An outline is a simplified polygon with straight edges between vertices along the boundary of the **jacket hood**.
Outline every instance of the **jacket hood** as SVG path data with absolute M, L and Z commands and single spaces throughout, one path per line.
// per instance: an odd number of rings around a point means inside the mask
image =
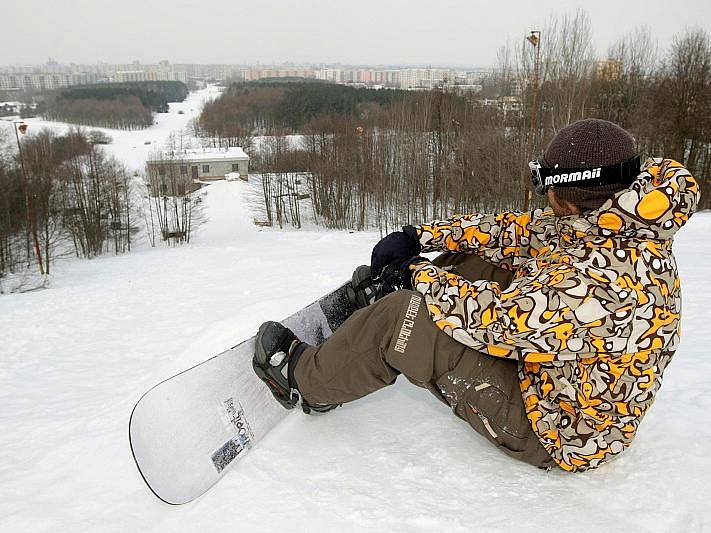
M 696 210 L 700 195 L 698 183 L 684 166 L 672 159 L 650 158 L 642 165 L 642 169 L 635 182 L 609 199 L 597 210 L 578 216 L 561 218 L 559 229 L 566 233 L 564 227 L 568 226 L 575 232 L 575 236 L 591 235 L 606 237 L 617 235 L 632 239 L 636 238 L 662 240 L 670 240 Z

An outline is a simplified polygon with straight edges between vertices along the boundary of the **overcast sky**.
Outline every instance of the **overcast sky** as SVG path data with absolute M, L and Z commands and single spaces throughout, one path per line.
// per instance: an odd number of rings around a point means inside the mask
M 573 12 L 577 7 L 585 7 L 592 20 L 595 49 L 603 55 L 611 42 L 637 27 L 646 26 L 664 48 L 670 43 L 673 34 L 687 27 L 711 27 L 711 0 L 598 0 L 594 1 L 514 0 L 505 1 L 457 0 L 297 0 L 202 0 L 0 0 L 0 64 L 44 63 L 49 56 L 62 63 L 129 62 L 135 60 L 151 62 L 163 59 L 178 63 L 267 63 L 295 62 L 365 64 L 401 64 L 471 66 L 486 66 L 495 64 L 496 49 L 511 39 L 520 39 L 526 31 L 540 27 L 551 13 Z

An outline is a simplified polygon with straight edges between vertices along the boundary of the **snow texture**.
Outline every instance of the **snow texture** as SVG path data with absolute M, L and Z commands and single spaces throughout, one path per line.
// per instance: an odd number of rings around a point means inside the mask
M 144 484 L 133 463 L 127 439 L 128 417 L 135 402 L 151 385 L 252 335 L 263 320 L 284 318 L 343 282 L 357 264 L 365 263 L 378 234 L 328 231 L 279 231 L 256 228 L 246 201 L 251 185 L 240 181 L 210 184 L 205 199 L 207 222 L 198 229 L 190 246 L 153 249 L 144 244 L 128 255 L 58 262 L 50 290 L 0 296 L 0 532 L 113 531 L 217 532 L 228 531 L 547 531 L 711 531 L 708 509 L 711 472 L 711 361 L 706 350 L 710 311 L 711 214 L 697 214 L 674 243 L 684 289 L 683 339 L 654 406 L 642 424 L 635 442 L 619 459 L 588 473 L 545 472 L 514 461 L 495 449 L 428 393 L 401 379 L 393 386 L 318 418 L 295 411 L 207 494 L 187 506 L 172 507 L 158 501 Z M 142 139 L 153 136 L 159 144 L 170 128 L 181 128 L 206 92 L 200 92 L 181 105 L 187 113 L 164 115 L 163 123 L 142 132 L 106 131 L 115 139 L 111 149 L 128 164 L 140 169 L 147 154 Z

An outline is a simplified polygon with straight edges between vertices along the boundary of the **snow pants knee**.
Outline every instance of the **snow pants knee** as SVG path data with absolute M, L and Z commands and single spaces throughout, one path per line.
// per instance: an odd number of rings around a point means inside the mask
M 429 390 L 439 399 L 451 407 L 454 413 L 505 453 L 535 466 L 548 467 L 555 464 L 539 442 L 527 419 L 519 386 L 516 362 L 490 356 L 464 346 L 436 327 L 429 317 L 422 294 L 412 291 L 401 290 L 391 294 L 352 315 L 332 336 L 319 346 L 305 349 L 293 373 L 297 386 L 306 401 L 311 405 L 348 403 L 393 383 L 401 373 L 412 382 Z M 452 269 L 469 279 L 492 279 L 508 286 L 512 274 L 471 255 L 444 254 L 435 261 L 439 266 Z

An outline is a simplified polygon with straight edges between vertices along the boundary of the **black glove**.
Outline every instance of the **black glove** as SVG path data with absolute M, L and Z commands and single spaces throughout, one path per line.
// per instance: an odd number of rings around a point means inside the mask
M 384 268 L 380 278 L 383 286 L 383 291 L 387 293 L 400 289 L 405 289 L 412 290 L 412 271 L 410 268 L 411 265 L 424 262 L 429 262 L 427 259 L 419 256 L 414 256 L 398 262 L 394 262 Z
M 402 263 L 419 254 L 421 250 L 421 246 L 417 238 L 417 233 L 415 228 L 411 226 L 404 226 L 403 231 L 390 233 L 378 242 L 373 249 L 371 257 L 371 272 L 374 277 L 379 277 L 388 265 L 394 266 L 399 269 Z

